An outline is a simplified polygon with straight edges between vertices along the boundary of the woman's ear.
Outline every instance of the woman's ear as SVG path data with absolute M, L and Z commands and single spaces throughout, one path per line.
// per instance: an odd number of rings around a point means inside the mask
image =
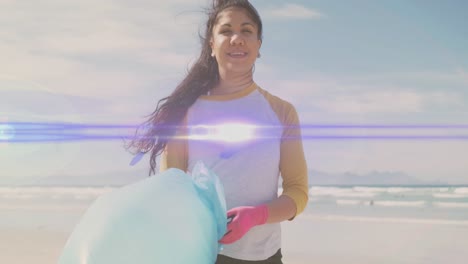
M 209 42 L 209 43 L 211 50 L 211 56 L 214 57 L 215 53 L 214 55 L 213 46 L 213 39 L 211 38 Z
M 262 44 L 262 40 L 259 39 L 258 42 L 259 40 L 259 45 L 257 58 L 260 58 L 261 57 L 260 50 Z

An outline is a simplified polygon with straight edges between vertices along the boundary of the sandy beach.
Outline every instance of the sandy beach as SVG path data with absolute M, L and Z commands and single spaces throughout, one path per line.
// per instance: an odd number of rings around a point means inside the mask
M 468 224 L 454 225 L 440 223 L 434 224 L 415 221 L 414 222 L 406 221 L 380 221 L 374 218 L 355 218 L 336 216 L 303 215 L 293 222 L 283 224 L 283 239 L 284 263 L 296 264 L 319 263 L 333 264 L 344 263 L 435 263 L 455 263 L 459 264 L 466 263 L 468 243 Z
M 45 229 L 35 228 L 27 229 L 25 228 L 21 229 L 0 229 L 0 253 L 0 263 L 23 264 L 30 263 L 45 264 L 56 263 L 60 254 L 62 248 L 69 234 L 66 232 L 62 232 Z
M 323 216 L 305 213 L 293 221 L 283 224 L 283 246 L 284 264 L 298 264 L 321 263 L 329 264 L 348 263 L 443 263 L 459 264 L 466 263 L 468 243 L 468 225 L 432 224 L 428 223 L 379 221 L 371 218 L 352 218 Z M 58 257 L 71 229 L 67 230 L 66 226 L 56 226 L 58 219 L 51 219 L 59 212 L 53 211 L 49 224 L 43 221 L 29 227 L 0 228 L 0 263 L 19 264 L 31 263 L 42 264 L 56 263 Z M 79 211 L 69 211 L 64 213 L 65 219 L 68 214 L 79 215 Z M 11 210 L 7 212 L 11 217 L 22 212 Z M 70 221 L 69 227 L 73 226 Z

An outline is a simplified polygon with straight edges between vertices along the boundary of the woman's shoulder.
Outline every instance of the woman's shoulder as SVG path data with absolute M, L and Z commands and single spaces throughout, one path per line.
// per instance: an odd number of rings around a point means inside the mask
M 257 85 L 257 89 L 269 103 L 273 109 L 277 110 L 281 110 L 281 112 L 284 112 L 295 111 L 295 109 L 294 105 L 290 102 L 268 91 Z

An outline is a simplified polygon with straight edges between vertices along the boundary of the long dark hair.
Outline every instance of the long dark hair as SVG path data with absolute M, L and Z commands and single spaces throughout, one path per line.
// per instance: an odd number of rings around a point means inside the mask
M 149 177 L 155 173 L 157 156 L 162 153 L 168 141 L 175 133 L 178 125 L 181 125 L 189 107 L 196 101 L 198 97 L 207 93 L 218 84 L 219 78 L 218 65 L 216 59 L 211 56 L 211 51 L 210 40 L 220 12 L 227 8 L 234 7 L 244 9 L 249 17 L 256 23 L 258 30 L 258 38 L 262 40 L 262 21 L 256 9 L 250 4 L 248 0 L 214 0 L 211 8 L 206 11 L 208 18 L 206 25 L 204 35 L 200 34 L 201 46 L 202 46 L 200 56 L 189 70 L 186 76 L 177 86 L 170 96 L 160 99 L 157 104 L 156 109 L 146 117 L 150 117 L 136 130 L 135 137 L 126 147 L 127 150 L 133 150 L 133 154 L 151 152 Z M 138 136 L 142 128 L 144 130 L 142 136 Z

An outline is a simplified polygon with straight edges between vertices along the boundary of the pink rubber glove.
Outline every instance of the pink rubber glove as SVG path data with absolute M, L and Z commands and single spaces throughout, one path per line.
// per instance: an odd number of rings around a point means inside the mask
M 227 228 L 228 230 L 227 232 L 219 242 L 223 244 L 229 244 L 234 242 L 238 240 L 244 236 L 252 227 L 259 225 L 265 224 L 268 218 L 268 209 L 267 205 L 262 205 L 254 207 L 250 206 L 246 206 L 238 207 L 232 209 L 227 212 L 228 222 Z M 229 219 L 233 219 L 230 221 L 229 223 Z

